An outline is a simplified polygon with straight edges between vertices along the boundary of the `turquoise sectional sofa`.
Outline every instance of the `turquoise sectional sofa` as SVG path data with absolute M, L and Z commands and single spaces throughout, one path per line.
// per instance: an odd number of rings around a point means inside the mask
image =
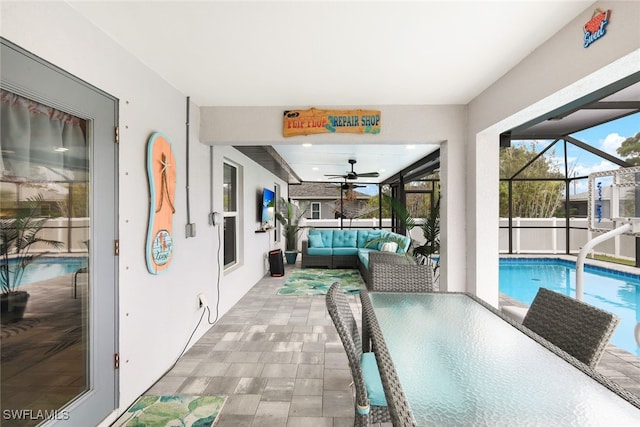
M 370 251 L 387 251 L 401 254 L 406 253 L 411 242 L 410 238 L 387 230 L 362 229 L 354 230 L 326 229 L 310 229 L 307 238 L 302 241 L 302 267 L 351 268 L 367 268 Z M 377 243 L 367 244 L 373 241 Z

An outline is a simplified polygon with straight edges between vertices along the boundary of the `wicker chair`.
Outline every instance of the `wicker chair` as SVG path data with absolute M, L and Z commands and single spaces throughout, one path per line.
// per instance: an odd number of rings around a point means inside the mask
M 405 394 L 402 388 L 393 360 L 392 360 L 374 311 L 370 298 L 366 290 L 362 290 L 360 296 L 363 318 L 367 320 L 375 357 L 380 368 L 380 374 L 385 391 L 392 423 L 394 427 L 415 427 L 417 424 L 414 417 Z
M 355 403 L 354 407 L 355 413 L 354 426 L 368 426 L 372 423 L 391 422 L 391 417 L 386 402 L 384 406 L 380 406 L 371 404 L 367 389 L 367 382 L 365 378 L 365 372 L 372 372 L 364 369 L 361 363 L 363 354 L 361 346 L 361 342 L 356 322 L 345 294 L 337 282 L 330 287 L 326 297 L 326 306 L 340 337 L 347 355 L 355 388 Z M 379 382 L 380 389 L 382 385 L 376 365 L 375 374 L 378 378 L 370 378 L 369 386 L 374 382 Z M 375 357 L 370 359 L 375 361 Z
M 368 291 L 385 292 L 434 292 L 433 283 L 433 275 L 431 266 L 427 265 L 418 265 L 413 258 L 405 254 L 401 254 L 386 252 L 371 252 L 369 255 L 369 276 L 366 285 Z M 362 337 L 363 351 L 369 351 L 371 345 L 369 331 L 365 316 L 362 317 Z
M 433 277 L 431 266 L 427 265 L 418 265 L 412 257 L 400 254 L 381 252 L 373 252 L 369 254 L 369 280 L 367 284 L 368 291 L 395 292 L 433 292 Z
M 390 252 L 378 251 L 371 251 L 368 255 L 368 263 L 366 267 L 363 263 L 359 263 L 359 269 L 364 281 L 369 288 L 371 281 L 371 270 L 373 265 L 377 263 L 408 265 L 415 264 L 415 260 L 411 257 L 405 254 L 399 254 Z
M 523 321 L 522 325 L 544 338 L 591 368 L 595 368 L 599 362 L 609 341 L 619 322 L 619 318 L 612 314 L 590 305 L 544 288 L 540 288 L 529 309 Z

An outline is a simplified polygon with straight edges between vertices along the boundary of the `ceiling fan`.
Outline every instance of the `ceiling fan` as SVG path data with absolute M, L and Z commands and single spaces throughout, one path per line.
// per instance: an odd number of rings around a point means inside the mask
M 346 180 L 355 180 L 359 178 L 368 177 L 374 177 L 374 178 L 379 176 L 379 172 L 373 172 L 363 173 L 359 174 L 354 171 L 354 165 L 357 161 L 354 159 L 349 159 L 348 162 L 351 166 L 351 170 L 344 175 L 338 175 L 326 174 L 324 175 L 330 178 L 342 178 Z
M 332 185 L 330 188 L 334 188 L 339 189 L 344 191 L 347 190 L 351 190 L 357 188 L 363 188 L 367 186 L 365 185 L 360 185 L 353 183 L 348 183 L 344 177 L 344 183 Z

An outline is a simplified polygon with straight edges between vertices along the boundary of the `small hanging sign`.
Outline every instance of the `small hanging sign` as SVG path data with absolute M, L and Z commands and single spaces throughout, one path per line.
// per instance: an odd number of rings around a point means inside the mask
M 592 18 L 583 26 L 584 34 L 584 48 L 588 47 L 593 43 L 598 40 L 606 34 L 606 27 L 609 22 L 611 10 L 604 11 L 598 8 L 593 13 Z
M 283 136 L 287 137 L 301 135 L 306 135 L 324 133 L 363 133 L 376 134 L 380 133 L 381 127 L 381 112 L 378 110 L 324 110 L 312 108 L 305 110 L 288 110 L 284 112 L 283 132 Z

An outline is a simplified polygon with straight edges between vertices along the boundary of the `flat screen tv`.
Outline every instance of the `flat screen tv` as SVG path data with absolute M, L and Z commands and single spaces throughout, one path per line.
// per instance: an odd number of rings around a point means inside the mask
M 275 227 L 275 192 L 267 188 L 264 188 L 262 194 L 261 215 L 260 220 L 262 229 L 269 229 Z

